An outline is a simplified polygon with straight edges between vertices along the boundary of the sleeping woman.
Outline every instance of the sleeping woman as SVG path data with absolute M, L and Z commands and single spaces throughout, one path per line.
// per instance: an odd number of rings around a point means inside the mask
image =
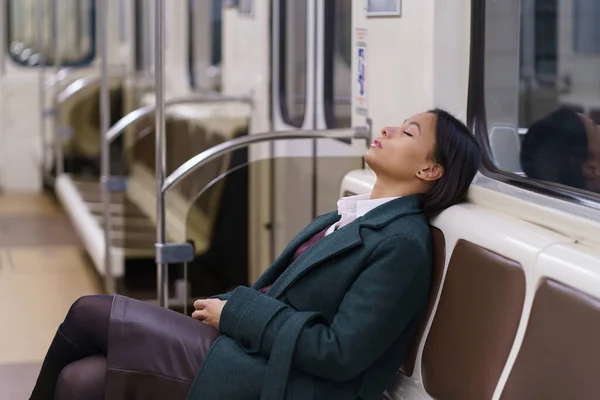
M 276 400 L 293 399 L 379 400 L 400 366 L 426 307 L 432 266 L 432 249 L 428 219 L 464 199 L 478 168 L 480 152 L 477 142 L 464 124 L 444 110 L 436 109 L 409 118 L 398 126 L 384 128 L 364 157 L 377 178 L 371 194 L 342 198 L 338 203 L 338 210 L 318 217 L 295 237 L 278 258 L 251 287 L 240 286 L 231 292 L 195 302 L 192 317 L 123 296 L 93 295 L 80 298 L 73 304 L 51 343 L 30 399 L 85 400 L 104 399 Z

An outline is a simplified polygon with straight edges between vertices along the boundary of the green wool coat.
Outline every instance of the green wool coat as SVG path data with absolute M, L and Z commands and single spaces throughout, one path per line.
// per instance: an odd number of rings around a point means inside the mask
M 219 328 L 222 334 L 211 347 L 188 395 L 188 400 L 326 400 L 381 400 L 385 388 L 393 379 L 400 366 L 425 309 L 432 265 L 432 245 L 427 219 L 421 212 L 421 196 L 414 195 L 396 199 L 379 206 L 318 242 L 290 264 L 293 255 L 299 246 L 313 236 L 339 220 L 337 212 L 319 216 L 293 239 L 280 256 L 250 288 L 242 286 L 227 294 L 215 296 L 228 301 L 222 311 Z M 257 291 L 270 283 L 271 288 L 266 295 Z

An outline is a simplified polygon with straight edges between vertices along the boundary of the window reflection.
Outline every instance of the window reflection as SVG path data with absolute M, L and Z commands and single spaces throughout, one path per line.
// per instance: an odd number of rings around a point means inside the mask
M 591 118 L 567 108 L 560 108 L 532 124 L 524 138 L 520 157 L 524 173 L 530 178 L 557 183 L 580 189 L 596 192 L 600 191 L 600 128 Z
M 600 111 L 600 3 L 595 0 L 510 0 L 502 1 L 486 0 L 485 98 L 488 130 L 493 159 L 499 168 L 510 172 L 523 174 L 528 178 L 545 181 L 591 192 L 600 193 Z M 514 29 L 517 24 L 521 24 L 520 29 Z

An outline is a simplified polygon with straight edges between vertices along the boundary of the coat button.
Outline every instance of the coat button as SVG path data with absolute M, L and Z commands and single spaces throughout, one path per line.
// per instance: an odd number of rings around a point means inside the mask
M 250 349 L 251 345 L 251 340 L 246 337 L 242 337 L 241 340 L 241 345 L 246 349 Z

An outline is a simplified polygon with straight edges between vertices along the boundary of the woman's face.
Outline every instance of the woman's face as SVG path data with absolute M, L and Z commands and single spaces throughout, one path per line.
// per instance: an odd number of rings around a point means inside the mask
M 380 137 L 376 138 L 365 156 L 365 161 L 379 177 L 383 177 L 397 181 L 406 181 L 414 179 L 431 180 L 438 179 L 443 172 L 443 168 L 434 162 L 433 157 L 436 135 L 436 115 L 429 113 L 420 113 L 409 118 L 400 126 L 383 128 Z
M 579 115 L 585 125 L 588 145 L 587 154 L 588 152 L 587 159 L 583 166 L 583 173 L 586 183 L 586 188 L 591 191 L 600 192 L 600 126 L 596 125 L 592 119 L 584 115 L 580 114 Z

